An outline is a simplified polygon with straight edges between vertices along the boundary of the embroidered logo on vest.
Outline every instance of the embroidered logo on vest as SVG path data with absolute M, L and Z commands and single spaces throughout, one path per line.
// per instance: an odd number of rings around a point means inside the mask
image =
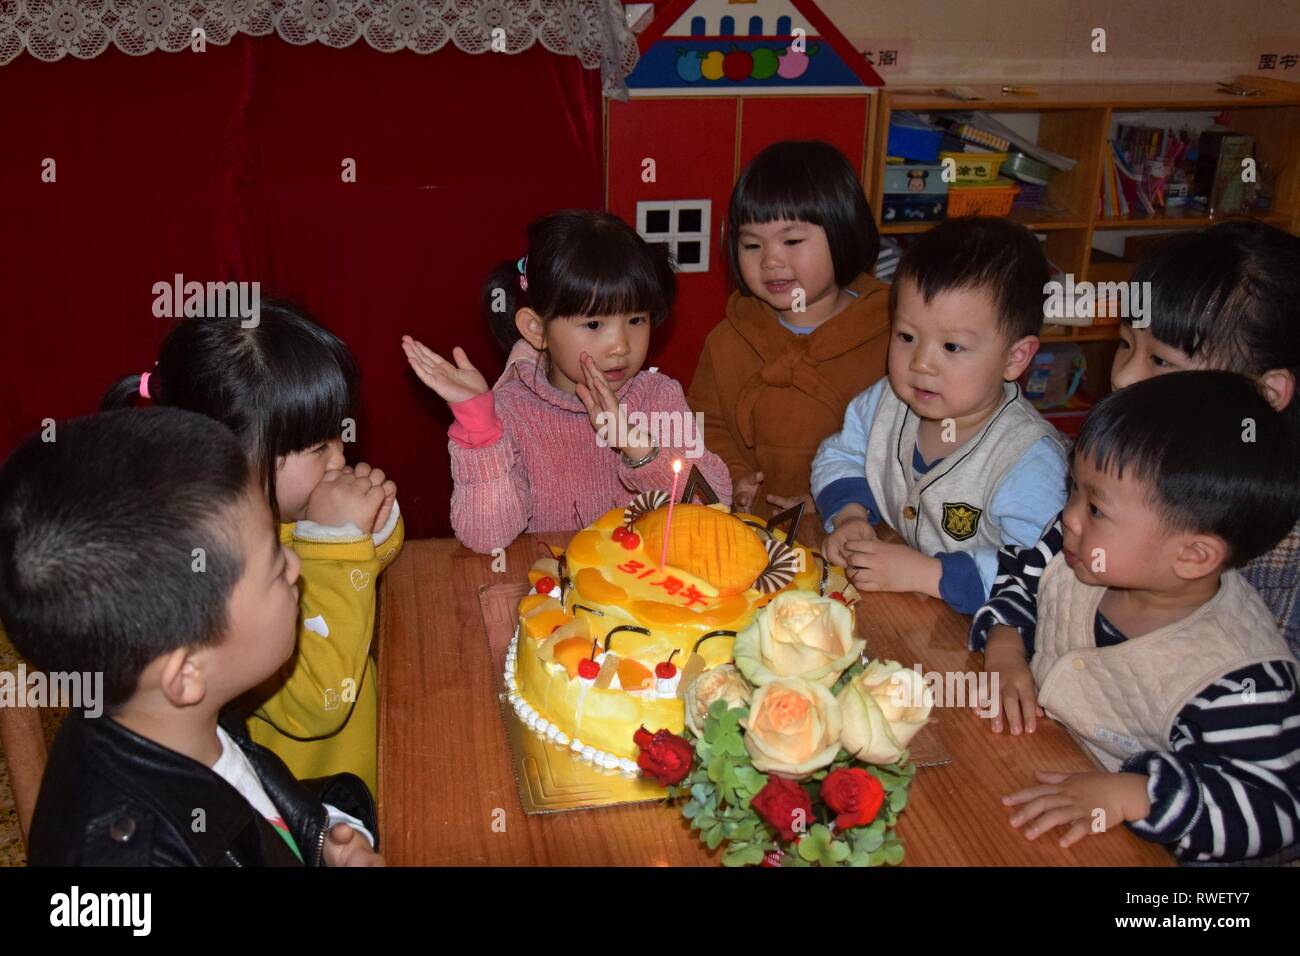
M 976 508 L 966 503 L 957 502 L 955 503 L 944 503 L 942 528 L 947 535 L 958 541 L 964 541 L 976 535 L 979 520 L 982 514 L 982 509 Z

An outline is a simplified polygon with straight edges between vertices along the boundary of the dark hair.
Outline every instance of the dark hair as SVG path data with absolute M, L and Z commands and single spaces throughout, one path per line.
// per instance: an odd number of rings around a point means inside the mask
M 1011 343 L 1038 333 L 1042 328 L 1045 288 L 1051 277 L 1049 264 L 1034 234 L 1019 224 L 996 218 L 965 217 L 943 221 L 920 236 L 907 250 L 900 261 L 890 292 L 891 315 L 897 306 L 898 290 L 905 280 L 913 283 L 927 304 L 938 294 L 959 290 L 984 290 L 991 296 L 998 314 L 998 327 Z
M 728 208 L 728 251 L 733 279 L 742 294 L 753 295 L 740 273 L 738 256 L 739 232 L 743 226 L 780 220 L 801 221 L 818 225 L 826 231 L 837 285 L 845 288 L 861 273 L 873 271 L 880 249 L 879 234 L 857 173 L 838 149 L 822 141 L 785 141 L 769 146 L 756 155 L 741 174 L 734 187 Z
M 112 709 L 130 697 L 144 668 L 159 656 L 178 648 L 218 642 L 227 627 L 227 602 L 244 570 L 230 511 L 249 491 L 250 463 L 230 431 L 205 416 L 174 409 L 145 409 L 102 413 L 58 423 L 53 442 L 31 435 L 0 468 L 0 616 L 18 651 L 42 670 L 103 672 L 105 706 Z M 203 548 L 204 573 L 193 570 L 194 548 Z
M 263 302 L 257 324 L 245 328 L 240 319 L 197 318 L 184 320 L 165 338 L 148 389 L 156 403 L 196 411 L 222 422 L 241 439 L 278 522 L 280 517 L 275 490 L 276 459 L 340 436 L 344 419 L 355 415 L 359 375 L 350 351 L 342 341 L 314 321 L 304 310 L 283 302 Z M 141 376 L 134 374 L 118 382 L 107 392 L 100 409 L 119 408 L 134 401 Z
M 1193 357 L 1197 356 L 1221 368 L 1255 377 L 1273 369 L 1290 369 L 1300 387 L 1300 239 L 1272 226 L 1249 220 L 1236 220 L 1173 235 L 1157 244 L 1135 269 L 1134 281 L 1151 283 L 1151 333 L 1158 340 Z M 1294 398 L 1283 414 L 1293 429 L 1300 435 L 1300 402 Z
M 602 211 L 569 209 L 555 212 L 531 223 L 527 228 L 526 291 L 520 288 L 520 259 L 499 262 L 482 288 L 481 301 L 495 339 L 508 351 L 521 337 L 515 322 L 516 310 L 531 307 L 544 321 L 571 316 L 602 316 L 648 312 L 655 328 L 664 322 L 676 298 L 676 278 L 666 245 L 650 244 L 618 217 Z
M 1084 424 L 1072 454 L 1093 460 L 1101 470 L 1123 477 L 1126 471 L 1151 487 L 1152 500 L 1169 529 L 1214 534 L 1229 545 L 1228 567 L 1239 566 L 1273 548 L 1300 518 L 1300 461 L 1294 436 L 1281 415 L 1265 401 L 1250 378 L 1226 371 L 1184 371 L 1157 376 L 1113 392 L 1096 404 Z

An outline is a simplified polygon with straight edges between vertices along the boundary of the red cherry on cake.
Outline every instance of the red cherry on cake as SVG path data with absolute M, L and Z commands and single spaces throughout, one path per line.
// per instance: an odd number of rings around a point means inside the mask
M 586 679 L 594 679 L 599 675 L 601 668 L 594 660 L 588 659 L 584 659 L 579 662 L 578 667 L 578 673 L 581 678 Z
M 618 525 L 613 531 L 611 535 L 612 539 L 620 542 L 630 533 L 630 529 L 623 525 Z
M 556 583 L 554 579 L 548 576 L 544 576 L 539 578 L 535 585 L 536 592 L 540 594 L 548 594 L 556 587 Z
M 835 600 L 847 605 L 847 601 L 844 594 L 840 591 L 836 591 L 831 593 L 830 597 Z
M 670 680 L 677 675 L 677 668 L 671 661 L 671 657 L 676 655 L 677 651 L 675 649 L 670 655 L 669 659 L 656 665 L 655 674 L 657 678 L 665 680 Z
M 640 546 L 640 537 L 634 532 L 628 531 L 620 540 L 621 545 L 628 550 L 633 550 Z

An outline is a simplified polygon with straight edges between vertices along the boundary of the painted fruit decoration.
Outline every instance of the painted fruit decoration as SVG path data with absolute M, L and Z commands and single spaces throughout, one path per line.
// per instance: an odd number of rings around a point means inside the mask
M 734 49 L 725 55 L 723 66 L 725 78 L 735 81 L 740 81 L 750 77 L 753 67 L 753 58 L 750 53 L 739 49 Z
M 777 71 L 779 76 L 786 79 L 797 79 L 807 71 L 809 64 L 809 58 L 817 53 L 818 47 L 814 46 L 809 48 L 806 53 L 787 48 L 781 55 L 780 64 Z
M 779 49 L 760 47 L 751 52 L 734 47 L 728 52 L 714 50 L 706 52 L 690 49 L 679 50 L 676 68 L 678 76 L 686 82 L 696 82 L 700 80 L 717 81 L 725 78 L 734 82 L 749 80 L 763 81 L 778 76 L 784 79 L 797 79 L 805 74 L 809 66 L 809 58 L 819 51 L 815 44 L 803 52 L 789 48 Z
M 708 80 L 720 80 L 724 75 L 724 53 L 715 50 L 701 56 L 701 75 Z
M 757 80 L 765 80 L 776 75 L 780 62 L 777 51 L 770 48 L 762 47 L 752 52 L 753 64 L 751 78 Z
M 678 75 L 682 80 L 689 82 L 695 82 L 701 79 L 701 54 L 696 50 L 684 49 L 679 51 L 676 67 Z

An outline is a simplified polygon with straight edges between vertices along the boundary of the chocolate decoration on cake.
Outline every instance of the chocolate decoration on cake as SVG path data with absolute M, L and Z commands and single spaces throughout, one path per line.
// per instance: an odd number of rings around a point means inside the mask
M 764 594 L 768 594 L 781 590 L 793 581 L 799 568 L 799 560 L 797 552 L 788 545 L 771 538 L 764 541 L 769 557 L 768 566 L 760 575 L 753 585 L 755 589 Z
M 635 497 L 624 510 L 623 517 L 623 525 L 630 530 L 638 519 L 652 511 L 669 504 L 669 495 L 660 489 L 648 491 L 642 492 Z
M 826 586 L 829 575 L 829 563 L 823 555 L 818 551 L 812 550 L 809 552 L 821 561 L 821 573 L 818 588 L 818 592 L 820 596 L 826 596 Z
M 574 611 L 581 610 L 587 611 L 598 616 L 604 616 L 604 612 L 598 609 L 576 603 L 572 606 Z
M 632 625 L 621 625 L 611 629 L 606 635 L 604 642 L 604 650 L 609 653 L 612 636 L 621 631 L 630 631 L 650 636 L 651 632 L 648 628 Z
M 709 639 L 720 636 L 729 636 L 733 637 L 737 636 L 738 631 L 721 629 L 709 632 L 702 636 L 695 644 L 693 649 L 693 653 L 698 652 L 700 646 Z
M 692 465 L 690 474 L 678 503 L 682 504 L 691 503 L 694 494 L 698 491 L 706 504 L 715 504 L 721 501 L 696 465 Z
M 795 545 L 795 536 L 805 508 L 805 501 L 800 501 L 797 505 L 773 516 L 767 521 L 766 529 L 775 536 L 775 531 L 789 520 L 790 526 L 785 541 L 787 545 L 791 546 Z

